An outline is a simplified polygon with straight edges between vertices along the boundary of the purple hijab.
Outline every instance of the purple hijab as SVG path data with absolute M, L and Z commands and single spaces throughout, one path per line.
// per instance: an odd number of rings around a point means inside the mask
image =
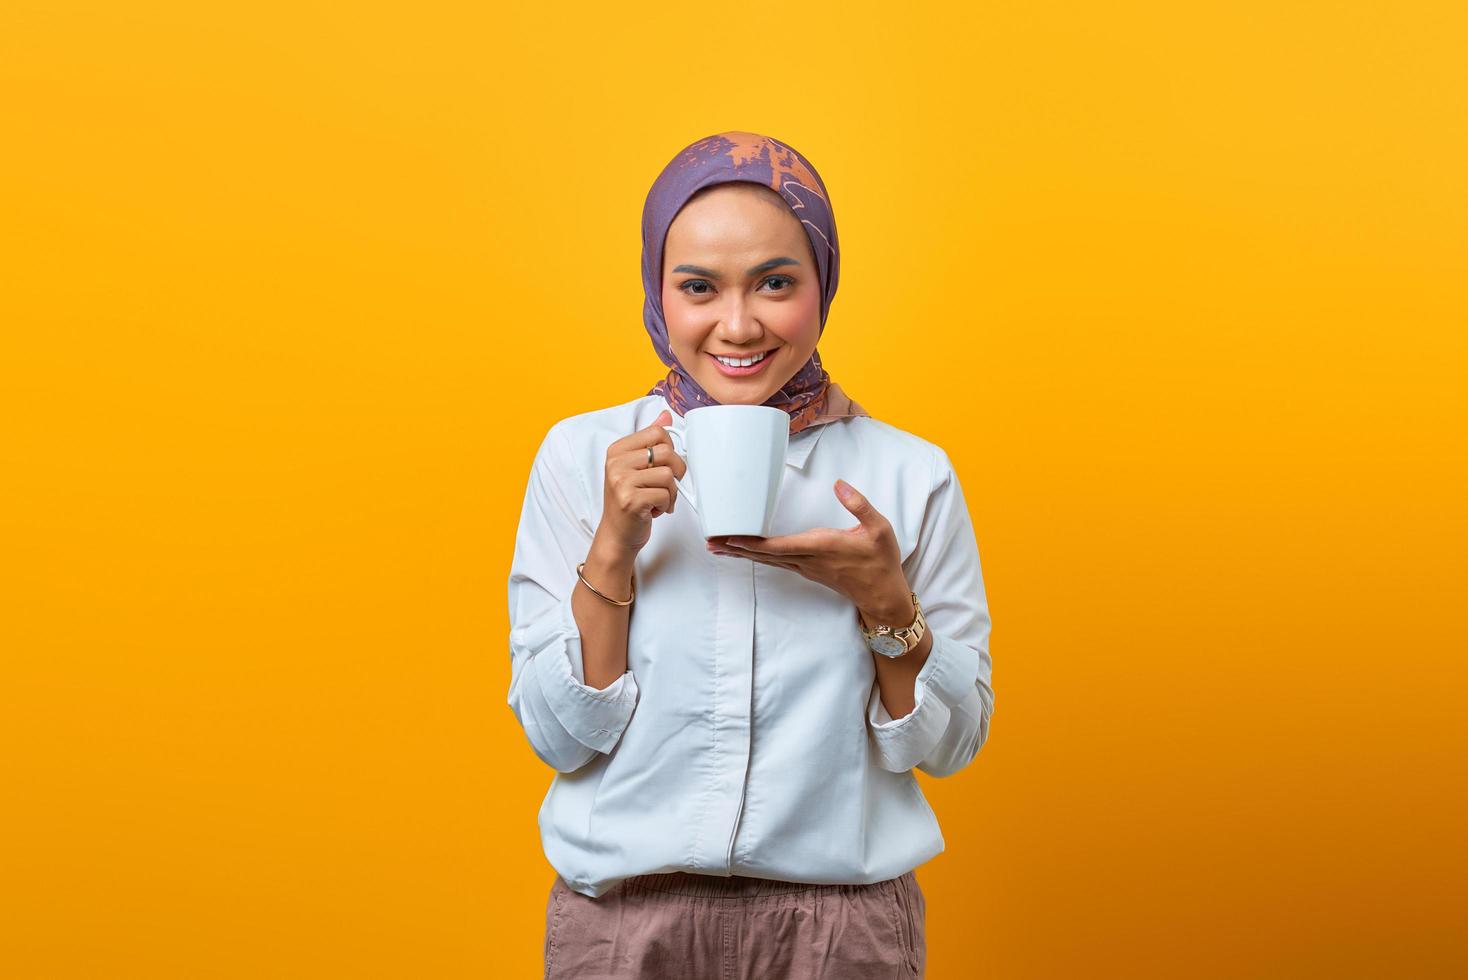
M 718 404 L 673 356 L 661 302 L 663 253 L 667 230 L 686 201 L 700 189 L 723 183 L 748 182 L 764 185 L 778 192 L 804 227 L 817 263 L 821 288 L 820 330 L 822 334 L 839 279 L 839 248 L 833 213 L 825 187 L 812 165 L 796 150 L 772 138 L 748 132 L 730 131 L 703 138 L 680 151 L 665 167 L 648 193 L 642 216 L 642 276 L 645 294 L 644 323 L 661 360 L 671 369 L 647 394 L 661 394 L 680 416 L 693 408 Z M 868 414 L 842 392 L 822 366 L 815 350 L 807 363 L 763 404 L 785 410 L 791 417 L 790 433 L 850 416 Z

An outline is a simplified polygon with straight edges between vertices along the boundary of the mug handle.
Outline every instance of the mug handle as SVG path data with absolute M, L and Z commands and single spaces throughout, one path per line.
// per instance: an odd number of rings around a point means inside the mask
M 687 440 L 684 431 L 669 427 L 663 427 L 673 441 L 675 451 L 687 464 L 687 457 L 686 442 L 680 445 L 680 440 Z M 691 483 L 675 477 L 675 481 L 680 495 L 686 499 L 695 512 L 698 510 Z

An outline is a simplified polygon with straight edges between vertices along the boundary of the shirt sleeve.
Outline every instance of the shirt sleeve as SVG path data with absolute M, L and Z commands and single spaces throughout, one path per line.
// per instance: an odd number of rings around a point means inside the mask
M 882 767 L 899 773 L 915 767 L 935 777 L 952 775 L 967 766 L 986 742 L 994 703 L 989 637 L 991 624 L 975 534 L 959 480 L 945 451 L 937 447 L 934 463 L 937 480 L 931 491 L 916 546 L 903 566 L 912 590 L 918 595 L 932 640 L 930 653 L 915 678 L 914 709 L 894 720 L 881 702 L 879 687 L 875 682 L 868 701 L 868 726 Z
M 508 584 L 510 623 L 511 678 L 508 701 L 538 757 L 559 772 L 573 772 L 601 753 L 611 752 L 629 722 L 639 696 L 636 681 L 630 669 L 603 690 L 585 684 L 580 632 L 572 610 L 572 594 L 577 583 L 576 566 L 585 559 L 594 535 L 587 508 L 578 505 L 589 500 L 584 483 L 575 471 L 565 434 L 554 425 L 543 441 L 533 462 L 520 518 Z

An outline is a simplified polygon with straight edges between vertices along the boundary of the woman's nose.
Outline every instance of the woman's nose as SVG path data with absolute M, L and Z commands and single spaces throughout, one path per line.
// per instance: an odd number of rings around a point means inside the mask
M 723 321 L 719 334 L 724 340 L 732 345 L 741 347 L 763 335 L 763 329 L 747 305 L 736 300 Z

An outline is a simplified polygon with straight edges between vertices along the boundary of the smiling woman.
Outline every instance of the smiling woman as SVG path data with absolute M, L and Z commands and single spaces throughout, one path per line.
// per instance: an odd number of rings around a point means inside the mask
M 768 137 L 736 130 L 701 139 L 677 154 L 655 181 L 643 208 L 644 325 L 669 373 L 653 387 L 680 414 L 700 405 L 761 404 L 782 408 L 791 416 L 791 434 L 805 428 L 868 413 L 849 399 L 825 371 L 816 345 L 825 328 L 841 274 L 839 241 L 826 187 L 812 165 L 794 149 Z M 749 359 L 764 353 L 769 364 L 725 369 L 718 357 Z
M 721 404 L 762 404 L 785 384 L 813 354 L 821 331 L 820 284 L 815 257 L 804 229 L 783 198 L 766 186 L 738 181 L 706 188 L 691 197 L 668 229 L 664 247 L 662 305 L 672 352 L 708 395 Z
M 872 417 L 831 381 L 817 353 L 839 279 L 839 250 L 826 188 L 807 161 L 783 142 L 737 131 L 709 137 L 682 150 L 655 180 L 643 212 L 644 325 L 668 371 L 644 396 L 552 424 L 531 466 L 509 580 L 512 707 L 537 755 L 557 772 L 539 814 L 543 846 L 556 874 L 546 906 L 546 978 L 741 977 L 921 978 L 925 959 L 925 901 L 913 869 L 943 850 L 945 841 L 912 770 L 948 777 L 970 764 L 987 738 L 993 704 L 987 603 L 973 528 L 955 470 L 941 447 Z M 788 414 L 789 437 L 770 537 L 704 537 L 696 516 L 678 505 L 678 483 L 689 470 L 669 430 L 684 432 L 687 413 L 721 405 L 769 406 Z

